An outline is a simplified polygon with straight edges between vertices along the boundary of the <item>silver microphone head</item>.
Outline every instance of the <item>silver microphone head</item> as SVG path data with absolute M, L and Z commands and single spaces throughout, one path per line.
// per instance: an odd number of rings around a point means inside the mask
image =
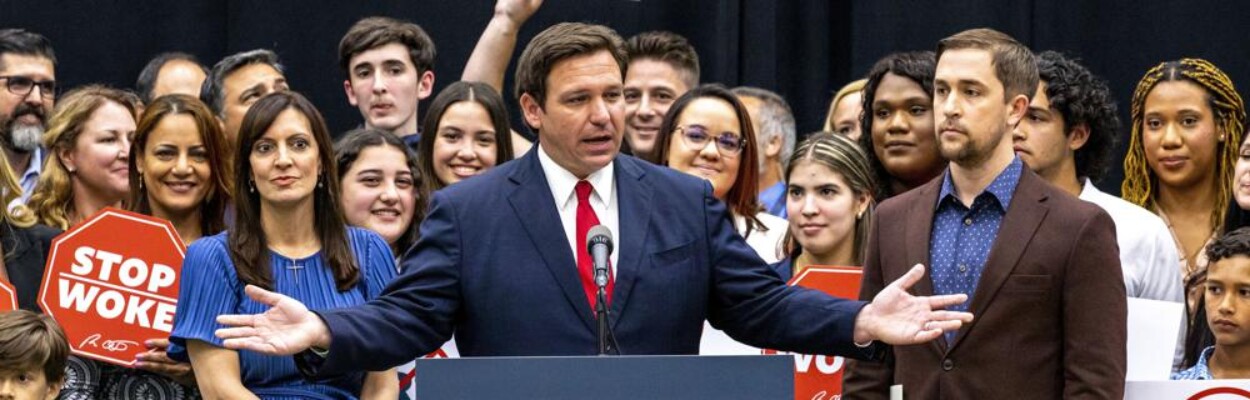
M 614 250 L 614 242 L 612 233 L 610 229 L 603 225 L 596 225 L 589 230 L 587 234 L 587 243 L 586 243 L 588 251 L 593 253 L 593 246 L 597 244 L 606 244 L 609 255 Z

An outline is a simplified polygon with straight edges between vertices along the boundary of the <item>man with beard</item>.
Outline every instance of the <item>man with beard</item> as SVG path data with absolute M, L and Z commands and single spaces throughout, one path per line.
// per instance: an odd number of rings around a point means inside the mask
M 37 183 L 44 157 L 44 151 L 41 146 L 41 138 L 54 105 L 56 93 L 55 69 L 56 59 L 50 41 L 42 35 L 20 29 L 0 29 L 0 81 L 6 90 L 0 92 L 0 140 L 13 171 L 18 174 L 22 196 L 9 204 L 9 208 L 26 202 Z
M 938 45 L 933 100 L 940 154 L 951 163 L 940 178 L 881 203 L 869 236 L 860 298 L 871 298 L 917 263 L 929 265 L 932 274 L 915 285 L 915 296 L 965 294 L 969 299 L 946 310 L 973 312 L 977 319 L 933 342 L 907 346 L 895 346 L 885 362 L 850 362 L 847 368 L 844 399 L 886 399 L 891 385 L 900 384 L 909 399 L 1093 398 L 1123 399 L 1126 367 L 1126 299 L 1112 218 L 1098 206 L 1077 199 L 1029 171 L 1013 152 L 1012 130 L 1025 116 L 1040 79 L 1033 53 L 1011 37 L 990 29 L 973 29 L 944 39 Z

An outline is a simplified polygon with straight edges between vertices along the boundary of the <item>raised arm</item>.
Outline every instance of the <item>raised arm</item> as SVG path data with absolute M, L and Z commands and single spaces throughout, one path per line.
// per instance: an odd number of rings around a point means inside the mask
M 499 0 L 495 5 L 494 14 L 479 39 L 465 66 L 461 80 L 482 82 L 491 86 L 501 93 L 504 93 L 503 84 L 505 74 L 517 41 L 517 35 L 521 27 L 537 10 L 542 5 L 542 0 Z
M 521 27 L 537 10 L 542 5 L 542 0 L 499 0 L 495 5 L 494 14 L 478 41 L 466 64 L 461 77 L 462 81 L 478 81 L 488 84 L 502 94 L 506 92 L 503 87 L 504 77 L 517 41 L 517 35 Z M 532 144 L 527 138 L 512 130 L 510 134 L 514 154 L 518 157 L 528 151 Z

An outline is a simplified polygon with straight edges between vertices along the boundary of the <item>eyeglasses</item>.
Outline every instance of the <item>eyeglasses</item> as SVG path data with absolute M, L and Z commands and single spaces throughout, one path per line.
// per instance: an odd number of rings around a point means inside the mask
M 686 127 L 677 127 L 675 130 L 681 134 L 686 144 L 693 150 L 702 150 L 711 141 L 715 141 L 717 150 L 721 156 L 729 158 L 735 158 L 741 153 L 746 144 L 746 139 L 728 132 L 726 132 L 714 137 L 705 127 L 697 125 L 691 125 Z
M 55 98 L 57 85 L 55 80 L 36 81 L 30 78 L 22 76 L 0 76 L 0 80 L 7 80 L 6 85 L 9 92 L 15 95 L 22 96 L 28 96 L 35 86 L 39 86 L 41 95 L 45 98 Z

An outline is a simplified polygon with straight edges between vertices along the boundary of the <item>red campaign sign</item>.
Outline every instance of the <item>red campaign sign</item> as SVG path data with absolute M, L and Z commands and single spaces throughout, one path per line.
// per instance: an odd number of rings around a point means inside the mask
M 836 399 L 842 396 L 842 378 L 845 361 L 843 357 L 797 354 L 793 354 L 795 362 L 795 400 L 828 399 Z M 851 299 L 858 299 L 862 276 L 862 269 L 857 267 L 819 266 L 809 266 L 791 280 L 788 284 L 817 290 L 836 297 Z M 763 354 L 779 354 L 773 350 L 764 350 Z
M 18 304 L 16 296 L 16 290 L 7 282 L 0 280 L 0 313 L 17 310 L 18 308 Z
M 64 329 L 74 354 L 131 368 L 136 355 L 145 351 L 144 340 L 169 337 L 178 296 L 180 270 L 185 256 L 185 247 L 172 224 L 164 220 L 107 207 L 53 240 L 39 295 L 39 303 Z

